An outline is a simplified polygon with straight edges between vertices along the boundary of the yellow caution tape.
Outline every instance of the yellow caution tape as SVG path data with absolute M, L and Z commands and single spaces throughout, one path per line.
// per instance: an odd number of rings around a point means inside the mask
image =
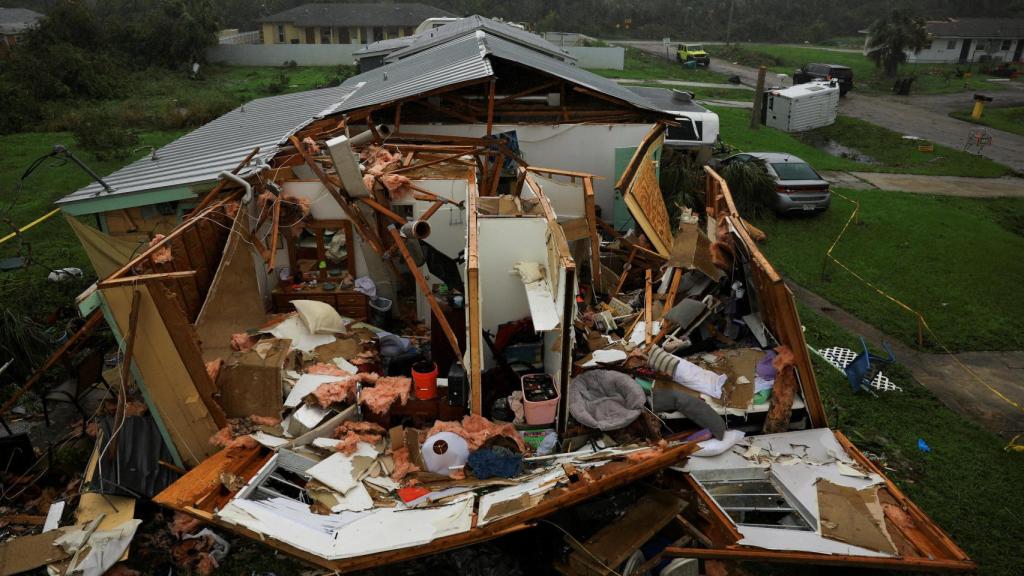
M 57 208 L 30 223 L 0 239 L 0 244 L 1 244 L 15 237 L 19 234 L 24 232 L 41 223 L 60 212 L 61 208 Z
M 961 362 L 957 356 L 948 349 L 929 325 L 922 314 L 905 303 L 876 286 L 833 256 L 832 252 L 850 225 L 859 213 L 859 201 L 851 199 L 833 190 L 833 194 L 853 204 L 854 209 L 846 223 L 825 254 L 826 258 L 839 266 L 844 270 L 880 295 L 916 316 L 919 323 L 919 327 L 926 331 L 940 348 L 953 359 L 955 363 L 975 380 L 990 390 L 993 394 L 1019 411 L 1024 412 L 1024 408 L 1019 403 L 1008 397 L 987 382 L 967 366 Z M 1024 452 L 1024 445 L 1014 443 L 1024 434 L 1018 434 L 1003 448 L 1007 451 Z

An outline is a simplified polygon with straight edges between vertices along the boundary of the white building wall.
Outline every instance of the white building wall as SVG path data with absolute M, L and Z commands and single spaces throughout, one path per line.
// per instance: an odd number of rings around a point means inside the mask
M 959 63 L 963 43 L 968 39 L 941 37 L 935 37 L 930 48 L 925 49 L 918 53 L 907 52 L 907 61 L 911 63 Z M 978 62 L 984 55 L 989 55 L 994 62 L 1011 62 L 1019 40 L 1010 40 L 1008 50 L 1002 50 L 1003 39 L 992 39 L 994 50 L 990 52 L 985 48 L 989 46 L 990 39 L 975 39 L 970 39 L 971 45 L 966 62 Z

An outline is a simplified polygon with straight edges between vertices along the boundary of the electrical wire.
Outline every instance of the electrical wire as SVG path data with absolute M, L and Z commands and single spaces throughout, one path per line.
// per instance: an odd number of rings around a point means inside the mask
M 574 542 L 582 550 L 603 568 L 615 576 L 624 576 L 607 565 L 599 558 L 595 555 L 582 543 L 566 530 L 552 521 L 545 519 L 540 519 L 538 522 L 549 524 L 559 530 Z

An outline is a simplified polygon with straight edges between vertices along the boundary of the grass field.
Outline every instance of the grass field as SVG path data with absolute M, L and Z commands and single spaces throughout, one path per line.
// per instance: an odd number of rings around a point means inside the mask
M 918 151 L 915 143 L 904 140 L 899 134 L 861 120 L 839 115 L 834 125 L 796 135 L 763 126 L 756 131 L 749 128 L 750 110 L 730 108 L 711 107 L 720 117 L 721 140 L 738 151 L 766 151 L 787 152 L 798 156 L 819 170 L 849 170 L 856 171 L 988 177 L 998 177 L 1012 172 L 1009 168 L 983 157 L 936 145 L 933 154 Z M 833 155 L 811 144 L 825 140 L 832 140 L 873 158 L 878 163 L 867 163 Z
M 713 72 L 705 68 L 687 69 L 677 62 L 670 62 L 661 57 L 653 55 L 632 47 L 625 47 L 624 70 L 602 69 L 589 69 L 593 73 L 610 78 L 635 79 L 639 80 L 658 79 L 680 80 L 713 83 L 727 83 L 728 76 Z
M 976 121 L 971 118 L 970 111 L 959 111 L 951 113 L 950 116 L 962 120 L 991 127 L 997 129 L 1018 134 L 1024 135 L 1024 107 L 1017 107 L 995 108 L 988 107 L 984 111 L 981 119 Z
M 842 195 L 860 202 L 859 219 L 849 227 L 832 255 L 870 282 L 922 313 L 944 344 L 954 351 L 977 350 L 1024 350 L 1024 300 L 1018 298 L 1020 278 L 1024 277 L 1024 260 L 1019 257 L 1024 248 L 1024 199 L 976 199 L 926 196 L 874 190 L 838 190 Z M 916 347 L 917 318 L 867 287 L 833 263 L 822 278 L 824 254 L 847 221 L 854 204 L 834 195 L 830 209 L 820 215 L 804 218 L 767 217 L 756 223 L 769 235 L 762 248 L 772 262 L 788 277 L 905 343 Z M 925 349 L 938 350 L 937 343 L 926 337 Z
M 749 66 L 765 65 L 774 72 L 792 75 L 795 69 L 812 62 L 822 62 L 846 66 L 853 70 L 856 91 L 867 93 L 889 93 L 894 80 L 882 76 L 871 60 L 859 53 L 841 52 L 812 47 L 764 44 L 737 44 L 730 46 L 716 46 L 711 56 Z M 980 65 L 930 64 L 904 64 L 900 69 L 900 75 L 912 75 L 916 77 L 911 89 L 912 94 L 961 92 L 973 90 L 983 90 L 992 91 L 1006 89 L 999 84 L 985 81 L 992 76 L 981 73 Z M 971 73 L 970 77 L 956 78 L 956 70 Z
M 1024 541 L 1018 537 L 1024 530 L 1024 500 L 1012 497 L 1012 487 L 1024 484 L 1024 454 L 1003 452 L 1004 441 L 945 407 L 932 393 L 915 382 L 906 369 L 898 365 L 885 372 L 903 391 L 874 398 L 865 393 L 853 394 L 845 376 L 819 358 L 812 355 L 819 387 L 831 426 L 844 432 L 861 450 L 883 457 L 887 475 L 961 546 L 979 564 L 979 573 L 988 576 L 1015 576 L 1020 574 L 1024 557 Z M 859 340 L 826 318 L 802 307 L 799 311 L 809 346 L 817 348 L 837 346 L 859 349 Z M 930 453 L 921 452 L 916 446 L 920 437 L 932 448 Z
M 301 67 L 281 68 L 206 66 L 198 80 L 192 80 L 183 74 L 160 69 L 136 73 L 125 80 L 126 90 L 122 98 L 99 102 L 68 102 L 50 105 L 41 131 L 0 136 L 0 200 L 0 236 L 49 212 L 54 201 L 88 183 L 91 179 L 74 164 L 51 160 L 41 165 L 18 192 L 17 182 L 28 166 L 58 143 L 65 145 L 100 175 L 105 175 L 149 152 L 149 147 L 160 147 L 198 126 L 254 98 L 333 85 L 351 73 L 351 67 Z M 0 307 L 40 320 L 59 306 L 71 302 L 73 297 L 90 282 L 91 271 L 87 259 L 64 220 L 59 215 L 23 234 L 23 241 L 12 240 L 0 245 L 0 258 L 22 255 L 33 263 L 26 269 L 0 273 Z M 139 134 L 134 155 L 126 159 L 102 160 L 78 145 L 69 129 L 95 113 Z M 68 266 L 84 269 L 87 278 L 59 285 L 45 281 L 49 269 Z
M 154 130 L 192 128 L 202 125 L 245 102 L 259 97 L 305 90 L 334 85 L 354 72 L 354 67 L 256 67 L 211 65 L 203 68 L 199 79 L 191 79 L 183 73 L 156 68 L 133 73 L 124 79 L 125 89 L 120 98 L 90 103 L 60 102 L 50 103 L 46 110 L 46 118 L 39 131 L 60 131 L 73 129 L 76 124 L 91 115 L 104 115 L 130 128 L 141 130 Z

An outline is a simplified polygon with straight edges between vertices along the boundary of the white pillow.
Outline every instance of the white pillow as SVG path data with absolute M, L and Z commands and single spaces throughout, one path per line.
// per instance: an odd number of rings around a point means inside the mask
M 718 440 L 713 438 L 698 443 L 700 449 L 692 454 L 692 456 L 705 457 L 712 457 L 720 454 L 731 448 L 742 439 L 746 434 L 742 431 L 733 429 L 725 432 L 722 439 Z
M 308 300 L 293 300 L 292 303 L 298 312 L 300 318 L 311 334 L 334 333 L 346 332 L 345 322 L 333 306 L 323 302 Z

